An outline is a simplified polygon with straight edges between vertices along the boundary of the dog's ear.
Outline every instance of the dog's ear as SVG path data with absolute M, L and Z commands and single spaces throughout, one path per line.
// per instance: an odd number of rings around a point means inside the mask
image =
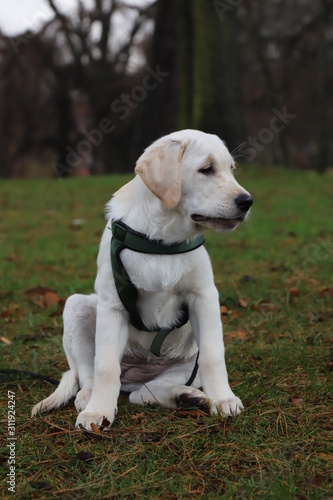
M 186 148 L 186 144 L 180 141 L 172 140 L 168 139 L 167 141 L 160 142 L 152 144 L 142 155 L 138 160 L 135 168 L 135 172 L 140 175 L 141 178 L 153 194 L 158 197 L 167 208 L 174 208 L 178 203 L 181 196 L 181 165 L 183 156 Z

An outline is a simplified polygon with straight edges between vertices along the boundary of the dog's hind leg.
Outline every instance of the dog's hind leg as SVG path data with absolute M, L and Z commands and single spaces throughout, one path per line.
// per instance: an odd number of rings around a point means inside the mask
M 63 345 L 70 368 L 76 372 L 80 389 L 76 396 L 75 402 L 75 406 L 78 412 L 82 411 L 86 406 L 90 398 L 92 390 L 94 369 L 95 342 L 97 294 L 85 295 L 75 294 L 67 300 L 64 312 L 64 330 Z
M 76 294 L 67 299 L 63 315 L 64 323 L 64 327 L 63 344 L 70 370 L 64 374 L 57 389 L 50 396 L 39 403 L 32 409 L 32 416 L 34 416 L 39 412 L 46 412 L 59 407 L 67 403 L 70 399 L 76 395 L 75 404 L 78 411 L 82 410 L 88 402 L 91 394 L 94 364 L 95 338 L 96 309 L 97 297 L 95 294 L 85 296 Z
M 153 404 L 158 404 L 166 408 L 175 408 L 182 404 L 193 407 L 208 408 L 209 404 L 208 398 L 202 391 L 197 388 L 201 386 L 199 375 L 196 376 L 191 387 L 186 385 L 190 377 L 193 369 L 192 365 L 188 363 L 183 363 L 181 362 L 169 368 L 149 382 L 143 385 L 140 389 L 136 390 L 130 394 L 129 399 L 131 403 L 142 405 L 146 403 Z

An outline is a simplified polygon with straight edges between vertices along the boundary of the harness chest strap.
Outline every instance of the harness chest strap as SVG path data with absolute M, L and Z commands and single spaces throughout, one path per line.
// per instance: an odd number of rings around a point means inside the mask
M 189 242 L 184 242 L 167 245 L 159 240 L 152 240 L 143 234 L 135 231 L 120 221 L 112 221 L 112 228 L 111 251 L 111 262 L 114 279 L 117 291 L 120 298 L 130 317 L 130 321 L 133 326 L 139 330 L 144 331 L 158 331 L 151 345 L 151 350 L 155 355 L 160 356 L 160 350 L 164 340 L 171 331 L 182 326 L 188 322 L 188 306 L 184 304 L 180 311 L 179 319 L 169 328 L 161 328 L 157 327 L 152 329 L 148 328 L 142 321 L 137 308 L 138 292 L 131 280 L 121 260 L 120 253 L 125 249 L 147 254 L 170 255 L 184 253 L 188 252 L 200 247 L 205 241 L 202 235 Z

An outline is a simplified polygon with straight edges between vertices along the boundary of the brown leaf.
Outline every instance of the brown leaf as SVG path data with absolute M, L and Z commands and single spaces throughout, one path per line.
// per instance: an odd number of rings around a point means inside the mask
M 333 296 L 333 287 L 326 287 L 318 293 L 322 297 L 329 296 L 327 295 L 332 296 Z
M 228 312 L 228 310 L 226 306 L 223 305 L 220 307 L 220 311 L 221 315 L 226 315 Z
M 194 409 L 196 410 L 188 410 L 190 411 L 182 410 L 178 411 L 177 414 L 184 417 L 189 417 L 193 418 L 198 419 L 205 417 L 206 419 L 207 415 L 207 412 L 204 411 L 199 409 Z
M 242 299 L 239 299 L 238 301 L 239 305 L 243 308 L 247 308 L 248 306 L 248 302 Z
M 57 295 L 54 291 L 46 287 L 38 286 L 33 288 L 26 290 L 26 294 L 30 298 L 31 302 L 41 308 L 47 307 L 53 303 L 54 305 L 55 297 L 50 296 L 47 296 L 48 294 Z
M 318 487 L 322 485 L 326 479 L 325 476 L 315 475 L 310 475 L 306 477 L 307 482 L 316 487 Z
M 255 304 L 254 303 L 251 307 L 252 310 L 257 311 L 273 311 L 279 309 L 279 306 L 270 302 L 265 299 L 264 299 Z
M 298 406 L 302 406 L 303 404 L 303 398 L 296 396 L 294 398 L 293 396 L 290 400 L 292 403 Z
M 12 344 L 11 343 L 11 341 L 7 338 L 3 336 L 1 336 L 0 339 L 0 341 L 8 345 Z
M 135 420 L 140 420 L 144 419 L 145 416 L 143 412 L 140 413 L 135 415 L 132 415 L 131 414 L 130 419 Z
M 59 302 L 59 298 L 58 294 L 54 292 L 49 291 L 47 292 L 46 292 L 43 298 L 43 303 L 45 307 L 56 306 Z
M 289 292 L 290 296 L 297 297 L 301 294 L 300 293 L 299 289 L 295 287 L 291 287 L 290 289 L 289 287 Z
M 237 330 L 239 331 L 226 332 L 225 335 L 229 338 L 244 340 L 246 338 L 247 334 L 245 330 Z
M 97 434 L 101 434 L 101 431 L 97 424 L 93 423 L 95 422 L 90 422 L 92 423 L 90 424 L 93 432 Z

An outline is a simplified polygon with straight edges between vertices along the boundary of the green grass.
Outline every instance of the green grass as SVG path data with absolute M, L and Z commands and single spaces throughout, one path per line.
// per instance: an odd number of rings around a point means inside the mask
M 223 317 L 228 370 L 232 387 L 245 404 L 247 410 L 236 418 L 210 417 L 199 411 L 171 411 L 154 407 L 135 407 L 121 394 L 118 414 L 111 432 L 104 437 L 92 436 L 74 428 L 76 413 L 72 405 L 33 420 L 29 416 L 31 407 L 54 389 L 49 384 L 36 380 L 2 378 L 2 405 L 1 428 L 3 447 L 0 452 L 3 498 L 9 496 L 6 486 L 8 468 L 7 391 L 14 391 L 16 400 L 16 493 L 19 498 L 186 498 L 277 499 L 330 498 L 332 490 L 332 448 L 329 440 L 332 429 L 332 364 L 333 228 L 332 173 L 320 177 L 313 173 L 246 167 L 236 178 L 254 195 L 255 203 L 250 220 L 235 232 L 223 235 L 206 232 L 206 245 L 211 257 L 224 311 Z M 0 309 L 1 336 L 12 343 L 0 342 L 2 367 L 35 371 L 58 379 L 67 366 L 62 347 L 62 324 L 60 306 L 45 306 L 36 295 L 25 294 L 27 290 L 39 286 L 49 287 L 63 299 L 74 292 L 90 293 L 93 288 L 99 239 L 104 228 L 103 207 L 114 191 L 131 177 L 113 176 L 89 179 L 2 181 L 0 187 L 0 264 L 1 268 Z M 77 218 L 85 220 L 80 230 L 74 230 L 70 223 Z

